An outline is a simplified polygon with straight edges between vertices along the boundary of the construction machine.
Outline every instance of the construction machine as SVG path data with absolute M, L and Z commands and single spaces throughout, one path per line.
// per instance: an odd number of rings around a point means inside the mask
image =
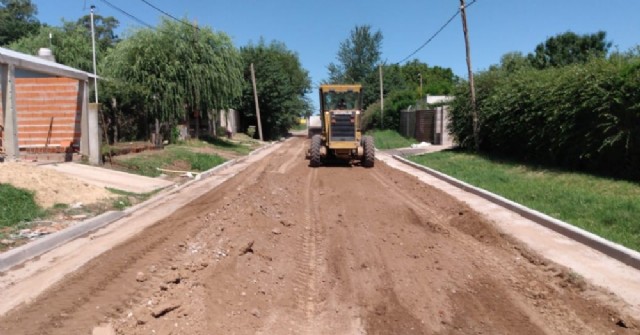
M 363 167 L 374 167 L 375 151 L 373 137 L 361 134 L 362 102 L 362 86 L 358 84 L 349 85 L 345 84 L 339 85 L 321 85 L 319 89 L 320 101 L 320 112 L 321 132 L 312 136 L 309 152 L 310 166 L 315 167 L 319 166 L 325 161 L 331 159 L 339 159 L 349 161 L 359 161 Z

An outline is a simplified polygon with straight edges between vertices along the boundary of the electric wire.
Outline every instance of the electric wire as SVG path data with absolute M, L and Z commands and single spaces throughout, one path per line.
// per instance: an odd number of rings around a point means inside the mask
M 110 2 L 107 0 L 100 0 L 104 3 L 113 9 L 119 12 L 137 22 L 142 25 L 147 27 L 151 29 L 155 29 L 156 28 L 133 15 L 114 5 Z
M 195 29 L 200 30 L 200 28 L 186 21 L 182 20 L 159 8 L 148 1 L 146 0 L 141 0 L 141 1 L 157 11 L 166 16 L 176 21 L 194 28 Z
M 405 62 L 420 51 L 425 47 L 437 36 L 459 15 L 460 15 L 461 10 L 459 9 L 430 37 L 430 38 L 414 51 L 406 57 L 404 58 L 400 61 L 396 63 L 398 65 Z M 475 0 L 465 6 L 465 8 L 468 8 L 474 4 L 477 0 Z

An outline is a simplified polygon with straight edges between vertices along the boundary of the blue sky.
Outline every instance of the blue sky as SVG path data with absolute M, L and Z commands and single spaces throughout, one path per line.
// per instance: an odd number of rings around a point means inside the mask
M 327 77 L 327 65 L 335 60 L 339 44 L 347 38 L 354 25 L 370 25 L 383 33 L 383 59 L 390 63 L 398 62 L 413 52 L 429 38 L 458 8 L 460 0 L 408 0 L 404 1 L 376 0 L 329 0 L 321 1 L 299 0 L 147 0 L 152 4 L 177 17 L 186 16 L 202 25 L 206 25 L 230 35 L 238 47 L 257 41 L 263 36 L 266 40 L 277 40 L 285 43 L 289 49 L 298 53 L 303 66 L 308 70 L 315 85 Z M 579 33 L 592 33 L 603 29 L 616 48 L 625 51 L 640 44 L 640 0 L 479 0 L 467 10 L 474 70 L 481 70 L 498 62 L 504 53 L 512 51 L 530 52 L 548 37 L 570 30 Z M 452 68 L 457 75 L 466 77 L 465 49 L 461 21 L 459 16 L 428 45 L 413 57 L 429 64 Z M 117 17 L 121 23 L 122 33 L 140 24 L 109 7 L 103 0 L 32 0 L 38 7 L 40 21 L 58 26 L 61 19 L 72 21 L 89 12 L 89 5 L 94 4 L 99 15 Z M 112 4 L 152 25 L 158 24 L 161 14 L 140 0 L 107 0 Z

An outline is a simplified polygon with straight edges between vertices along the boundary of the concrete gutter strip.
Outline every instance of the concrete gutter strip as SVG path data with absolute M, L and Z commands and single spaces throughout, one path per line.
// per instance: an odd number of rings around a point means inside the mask
M 24 245 L 0 254 L 0 272 L 7 270 L 30 259 L 41 255 L 63 244 L 101 228 L 159 200 L 163 197 L 177 192 L 202 179 L 209 177 L 218 172 L 244 160 L 249 156 L 253 155 L 274 145 L 279 142 L 274 142 L 257 149 L 245 156 L 228 161 L 199 174 L 192 180 L 181 185 L 168 187 L 166 191 L 141 203 L 122 211 L 110 211 L 57 232 L 36 240 Z
M 619 261 L 636 269 L 640 270 L 640 253 L 605 239 L 601 237 L 557 219 L 514 202 L 498 195 L 476 187 L 437 171 L 410 161 L 394 154 L 393 158 L 403 163 L 425 172 L 433 176 L 449 183 L 468 192 L 479 196 L 483 198 L 506 208 L 532 221 L 568 237 Z
M 110 211 L 85 221 L 79 224 L 72 226 L 39 239 L 32 242 L 6 252 L 0 255 L 0 272 L 4 271 L 29 259 L 36 257 L 61 245 L 69 241 L 87 234 L 121 218 L 125 216 L 125 213 L 120 211 Z

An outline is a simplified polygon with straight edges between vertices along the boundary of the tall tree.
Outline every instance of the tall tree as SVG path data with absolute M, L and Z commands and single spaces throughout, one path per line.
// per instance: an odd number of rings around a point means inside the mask
M 242 63 L 238 52 L 227 35 L 223 33 L 214 33 L 208 26 L 197 29 L 179 22 L 163 20 L 156 30 L 144 29 L 139 30 L 116 45 L 107 56 L 101 66 L 103 75 L 120 84 L 113 86 L 115 90 L 111 95 L 116 98 L 125 92 L 117 92 L 123 90 L 131 90 L 136 92 L 144 107 L 143 111 L 150 121 L 155 120 L 166 125 L 168 130 L 178 123 L 193 118 L 197 120 L 213 111 L 231 107 L 240 95 L 242 87 Z
M 328 65 L 329 77 L 329 81 L 333 83 L 361 83 L 374 72 L 381 59 L 381 51 L 383 36 L 379 30 L 374 32 L 368 24 L 361 26 L 356 26 L 351 32 L 349 37 L 340 44 L 337 56 L 337 63 L 331 63 Z
M 40 26 L 36 32 L 11 43 L 8 47 L 14 50 L 35 55 L 39 49 L 44 47 L 51 48 L 57 62 L 89 72 L 93 72 L 92 63 L 92 53 L 90 28 L 86 28 L 82 18 L 76 22 L 63 21 L 61 27 L 49 26 Z M 97 58 L 99 62 L 105 56 L 108 49 L 112 47 L 117 40 L 113 34 L 113 30 L 117 28 L 118 21 L 112 17 L 102 18 L 99 20 L 95 21 L 95 28 L 99 33 L 97 47 Z
M 253 93 L 249 68 L 251 63 L 254 64 L 256 80 L 264 137 L 272 139 L 277 138 L 285 134 L 290 127 L 297 123 L 299 117 L 311 114 L 312 104 L 304 95 L 310 91 L 311 81 L 307 70 L 302 67 L 297 54 L 287 49 L 286 45 L 282 42 L 274 41 L 267 45 L 262 39 L 257 45 L 251 44 L 241 48 L 241 52 L 244 64 L 245 74 L 245 83 L 240 108 L 246 125 L 256 124 L 256 115 L 253 97 Z
M 520 52 L 508 52 L 501 57 L 500 64 L 499 66 L 495 66 L 495 69 L 501 69 L 509 73 L 513 73 L 525 69 L 531 68 L 532 64 L 530 60 Z
M 534 53 L 529 54 L 527 57 L 533 66 L 539 69 L 551 67 L 558 67 L 576 63 L 586 63 L 591 57 L 600 58 L 604 58 L 613 44 L 606 40 L 606 34 L 603 30 L 593 34 L 578 35 L 569 31 L 549 38 L 544 42 L 536 46 Z
M 416 92 L 418 97 L 421 97 L 427 94 L 436 95 L 445 95 L 450 94 L 453 90 L 454 86 L 458 79 L 450 68 L 445 68 L 438 66 L 431 66 L 416 59 L 415 59 L 402 65 L 401 69 L 408 88 Z M 420 89 L 420 84 L 422 78 L 422 92 Z
M 40 22 L 36 19 L 37 10 L 37 6 L 29 0 L 0 0 L 0 45 L 7 45 L 12 42 L 36 32 L 40 26 Z
M 113 46 L 120 41 L 119 37 L 115 34 L 115 30 L 119 27 L 119 21 L 115 18 L 111 16 L 105 17 L 94 13 L 94 24 L 95 36 L 98 46 L 103 50 Z M 86 30 L 90 32 L 91 28 L 91 15 L 86 15 L 78 19 L 75 24 L 80 25 L 86 28 Z
M 36 33 L 22 38 L 10 44 L 8 48 L 25 53 L 36 55 L 40 48 L 51 48 L 57 62 L 63 64 L 89 72 L 92 72 L 92 59 L 91 40 L 87 39 L 88 33 L 86 29 L 81 26 L 64 24 L 64 27 L 41 26 Z

